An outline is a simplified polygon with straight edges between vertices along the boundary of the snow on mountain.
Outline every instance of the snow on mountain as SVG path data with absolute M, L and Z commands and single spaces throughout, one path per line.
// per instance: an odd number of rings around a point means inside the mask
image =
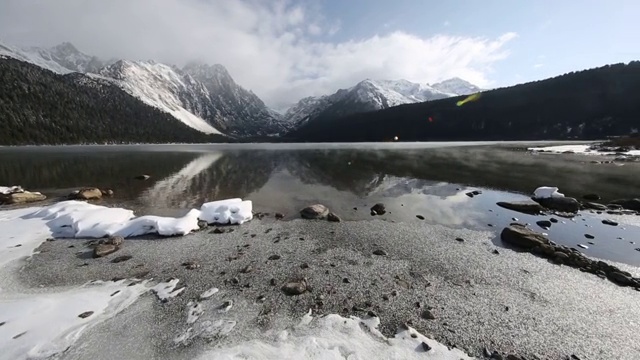
M 121 60 L 100 70 L 99 75 L 112 80 L 125 91 L 149 105 L 153 106 L 167 112 L 190 127 L 208 134 L 221 132 L 192 112 L 202 100 L 206 100 L 208 93 L 203 87 L 193 86 L 193 79 L 178 74 L 175 69 L 167 65 L 150 62 Z M 189 105 L 190 109 L 185 108 L 185 102 Z M 185 97 L 192 102 L 184 101 Z
M 439 91 L 446 93 L 452 94 L 456 96 L 459 95 L 468 95 L 482 91 L 480 88 L 462 79 L 455 77 L 432 85 L 433 88 Z
M 291 129 L 301 125 L 312 119 L 325 115 L 334 116 L 342 116 L 359 112 L 378 110 L 400 105 L 434 100 L 477 92 L 479 88 L 461 79 L 455 78 L 433 85 L 415 83 L 405 80 L 365 80 L 350 88 L 338 90 L 335 94 L 318 97 L 306 97 L 287 110 L 283 117 Z
M 0 55 L 11 57 L 23 61 L 28 62 L 60 74 L 64 74 L 72 72 L 79 72 L 83 73 L 96 71 L 103 66 L 103 63 L 96 57 L 85 54 L 76 49 L 71 43 L 66 42 L 50 48 L 40 48 L 36 47 L 22 48 L 11 46 L 6 44 L 0 43 Z

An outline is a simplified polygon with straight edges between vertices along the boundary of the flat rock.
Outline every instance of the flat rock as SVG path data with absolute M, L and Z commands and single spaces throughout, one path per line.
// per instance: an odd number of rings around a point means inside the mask
M 603 221 L 602 219 L 602 223 L 606 225 L 614 226 L 618 226 L 618 223 L 612 220 L 608 219 L 604 219 Z
M 608 209 L 607 206 L 599 203 L 593 202 L 586 202 L 585 204 L 584 202 L 584 207 L 588 209 L 599 210 L 600 210 L 604 211 Z
M 541 220 L 536 222 L 537 225 L 544 229 L 549 229 L 551 227 L 552 223 L 551 221 L 547 220 Z
M 421 316 L 423 319 L 430 320 L 435 320 L 436 318 L 431 311 L 427 309 L 428 310 L 424 310 L 421 314 Z
M 101 190 L 97 188 L 83 188 L 73 193 L 68 196 L 73 199 L 84 200 L 90 200 L 101 199 L 103 195 L 103 194 Z
M 93 257 L 96 258 L 103 257 L 115 252 L 119 249 L 118 246 L 111 244 L 99 244 L 95 246 L 93 253 Z
M 574 213 L 580 211 L 580 203 L 574 198 L 569 197 L 565 197 L 551 196 L 553 197 L 541 198 L 533 198 L 533 200 L 537 202 L 544 207 L 550 209 L 559 211 L 564 212 Z
M 327 216 L 327 220 L 330 222 L 341 222 L 341 218 L 337 215 L 332 212 L 330 212 Z
M 618 205 L 625 209 L 637 211 L 640 211 L 640 199 L 636 198 L 632 198 L 634 199 L 620 199 L 612 201 L 611 200 L 611 204 Z
M 382 256 L 386 256 L 388 255 L 387 252 L 381 249 L 377 249 L 373 251 L 374 256 L 375 255 Z
M 315 204 L 305 208 L 300 211 L 301 217 L 307 219 L 321 219 L 326 217 L 329 213 L 329 209 L 325 206 L 321 204 Z
M 303 280 L 296 281 L 292 281 L 285 284 L 281 289 L 281 290 L 285 295 L 289 296 L 293 296 L 300 295 L 304 293 L 308 290 L 308 285 L 306 279 L 301 279 Z
M 417 218 L 421 220 L 425 220 L 425 217 L 421 215 L 416 215 L 416 219 Z
M 498 202 L 497 205 L 504 208 L 515 211 L 527 214 L 531 214 L 536 215 L 542 212 L 544 209 L 539 203 L 530 201 L 522 201 L 518 202 Z
M 46 200 L 46 196 L 38 192 L 22 191 L 24 192 L 16 192 L 9 194 L 0 194 L 0 204 L 19 204 L 28 203 Z
M 528 249 L 532 249 L 538 246 L 549 244 L 549 240 L 543 235 L 533 231 L 520 224 L 513 224 L 503 229 L 501 234 L 501 238 L 504 242 L 517 247 Z
M 616 283 L 621 285 L 628 286 L 634 284 L 634 282 L 632 278 L 631 277 L 619 272 L 610 272 L 607 276 L 610 280 Z

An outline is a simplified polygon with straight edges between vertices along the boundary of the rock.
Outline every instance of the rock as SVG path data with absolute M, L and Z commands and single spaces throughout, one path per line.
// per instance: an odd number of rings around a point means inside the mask
M 618 223 L 612 220 L 608 219 L 604 219 L 603 221 L 602 219 L 602 223 L 606 225 L 614 226 L 618 226 Z
M 584 202 L 584 207 L 588 209 L 599 210 L 603 210 L 601 211 L 607 210 L 607 206 L 599 203 L 591 202 L 586 202 L 585 204 Z
M 584 249 L 588 249 L 589 247 L 583 244 L 578 244 L 577 246 L 582 248 Z
M 594 239 L 595 237 L 593 235 L 589 234 L 584 234 L 584 237 L 588 239 Z
M 621 210 L 624 208 L 621 205 L 617 204 L 607 204 L 607 208 L 613 210 Z
M 114 245 L 119 247 L 123 245 L 124 239 L 122 236 L 110 236 L 105 243 L 107 244 Z
M 566 263 L 570 256 L 563 252 L 558 251 L 556 252 L 555 252 L 553 256 L 554 260 L 555 260 L 560 263 Z
M 584 194 L 582 198 L 586 200 L 592 201 L 596 201 L 601 199 L 601 197 L 597 194 L 591 193 L 589 194 Z
M 93 257 L 96 258 L 103 257 L 115 252 L 119 249 L 119 247 L 115 245 L 111 244 L 99 244 L 94 247 L 93 253 Z
M 271 280 L 270 278 L 270 284 L 271 286 L 275 286 L 277 284 L 276 279 L 272 278 Z
M 504 208 L 515 211 L 527 214 L 531 214 L 536 215 L 542 212 L 545 209 L 541 205 L 536 202 L 526 201 L 522 201 L 520 202 L 498 202 L 497 205 Z
M 416 219 L 417 218 L 421 220 L 425 220 L 425 217 L 421 215 L 416 215 Z
M 92 311 L 87 311 L 85 312 L 84 312 L 78 315 L 78 317 L 84 319 L 92 315 L 93 315 L 94 312 Z
M 269 256 L 268 260 L 277 260 L 281 259 L 281 256 L 276 254 Z
M 377 203 L 371 209 L 370 208 L 372 215 L 382 215 L 386 213 L 385 205 L 382 203 Z
M 421 344 L 423 351 L 427 352 L 431 350 L 432 349 L 426 342 L 422 342 Z
M 193 270 L 199 268 L 200 266 L 199 264 L 193 261 L 188 261 L 181 264 L 181 265 L 185 267 L 185 269 L 189 270 Z
M 16 192 L 9 194 L 0 194 L 0 204 L 19 204 L 28 203 L 46 200 L 46 196 L 38 192 L 21 191 L 23 192 Z
M 455 240 L 459 242 L 464 242 L 465 240 L 463 238 L 457 237 Z
M 130 260 L 133 257 L 130 255 L 123 255 L 115 258 L 110 262 L 114 263 L 118 263 Z
M 329 209 L 325 206 L 321 204 L 315 204 L 305 208 L 300 211 L 301 217 L 307 219 L 321 219 L 326 217 L 329 213 Z
M 327 216 L 327 220 L 330 222 L 341 222 L 341 221 L 340 217 L 332 212 L 330 212 Z
M 308 290 L 308 284 L 306 279 L 302 279 L 298 281 L 292 281 L 285 284 L 281 289 L 281 290 L 285 295 L 290 296 L 300 295 L 304 293 Z
M 435 320 L 436 318 L 429 309 L 422 311 L 421 316 L 423 319 L 430 320 Z
M 103 189 L 101 190 L 102 196 L 106 196 L 110 197 L 114 195 L 114 191 L 111 189 Z
M 546 230 L 548 230 L 551 226 L 552 225 L 551 221 L 547 220 L 541 220 L 536 222 L 537 225 Z
M 217 227 L 210 233 L 217 234 L 221 234 L 225 232 L 222 228 L 218 227 Z
M 544 244 L 549 244 L 549 240 L 543 235 L 526 228 L 524 225 L 516 224 L 503 229 L 501 236 L 502 241 L 515 246 L 527 249 L 531 249 Z
M 580 211 L 580 204 L 575 198 L 567 197 L 562 197 L 552 196 L 554 197 L 540 198 L 533 198 L 533 200 L 537 202 L 544 207 L 550 209 L 559 211 L 564 212 L 574 213 Z
M 495 248 L 492 252 L 493 254 L 498 255 L 501 253 L 496 249 Z
M 558 223 L 559 221 L 555 218 L 551 218 L 548 220 L 552 223 Z
M 100 189 L 96 188 L 83 188 L 76 192 L 72 193 L 69 197 L 73 199 L 82 200 L 88 200 L 101 199 L 102 197 L 102 192 Z
M 275 213 L 275 218 L 278 220 L 280 220 L 284 218 L 284 214 L 280 213 L 276 212 L 278 213 Z
M 611 204 L 620 205 L 622 208 L 635 211 L 640 211 L 640 199 L 636 198 L 632 199 L 620 199 L 612 201 L 611 200 Z
M 343 278 L 342 282 L 347 284 L 351 282 L 350 281 L 348 278 Z
M 302 263 L 300 266 L 301 269 L 308 269 L 309 267 L 308 263 Z
M 473 192 L 467 192 L 465 195 L 471 198 L 473 198 L 475 195 L 474 196 Z
M 134 179 L 139 180 L 143 180 L 141 181 L 148 180 L 150 177 L 150 175 L 142 174 L 144 175 L 139 175 L 134 177 Z
M 242 273 L 249 273 L 253 271 L 253 269 L 251 265 L 248 265 L 246 266 L 242 269 L 239 271 Z
M 375 255 L 382 256 L 386 256 L 388 255 L 387 252 L 381 249 L 377 249 L 373 251 L 374 256 Z
M 607 276 L 610 280 L 620 285 L 627 286 L 634 284 L 634 282 L 632 278 L 620 272 L 611 272 L 607 274 Z

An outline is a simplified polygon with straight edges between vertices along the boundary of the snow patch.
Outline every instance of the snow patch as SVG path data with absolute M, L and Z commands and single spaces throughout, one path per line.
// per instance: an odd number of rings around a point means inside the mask
M 556 187 L 548 187 L 544 186 L 542 187 L 538 187 L 534 192 L 534 193 L 533 197 L 539 199 L 543 198 L 560 197 L 564 197 L 564 194 L 558 192 L 559 189 Z
M 137 300 L 138 297 L 148 290 L 145 282 L 131 286 L 123 280 L 118 282 L 95 282 L 73 289 L 56 293 L 18 294 L 9 294 L 3 293 L 0 297 L 0 322 L 4 323 L 0 328 L 0 349 L 2 349 L 2 357 L 8 359 L 22 359 L 47 358 L 64 351 L 78 340 L 84 331 L 116 315 Z
M 174 297 L 179 295 L 180 293 L 184 291 L 185 287 L 183 287 L 176 289 L 180 279 L 172 279 L 167 282 L 163 282 L 158 284 L 151 289 L 161 301 L 165 302 Z
M 18 186 L 0 186 L 0 194 L 8 195 L 11 194 L 16 193 L 20 193 L 24 192 L 24 188 L 23 190 L 22 187 Z
M 219 289 L 215 287 L 212 288 L 204 292 L 200 295 L 200 299 L 204 300 L 209 298 L 213 296 L 214 294 L 218 293 Z
M 592 145 L 558 145 L 560 146 L 537 147 L 532 147 L 528 148 L 529 151 L 538 152 L 554 153 L 557 154 L 563 153 L 570 152 L 578 154 L 593 155 L 618 155 L 618 153 L 614 152 L 598 151 L 591 148 Z M 640 150 L 631 150 L 622 154 L 632 156 L 640 156 Z
M 355 317 L 345 318 L 336 314 L 331 314 L 323 317 L 315 318 L 308 314 L 303 317 L 298 325 L 289 330 L 282 331 L 275 335 L 270 341 L 256 340 L 247 341 L 230 347 L 224 347 L 212 350 L 199 357 L 200 360 L 213 359 L 309 359 L 421 359 L 448 360 L 473 359 L 458 349 L 450 349 L 446 346 L 420 334 L 414 329 L 410 327 L 400 331 L 392 338 L 387 338 L 377 329 L 380 323 L 379 319 L 373 315 L 362 319 Z
M 248 200 L 244 201 L 238 198 L 211 202 L 203 204 L 200 210 L 201 211 L 200 218 L 210 224 L 242 224 L 252 219 L 253 218 L 252 209 L 252 202 Z

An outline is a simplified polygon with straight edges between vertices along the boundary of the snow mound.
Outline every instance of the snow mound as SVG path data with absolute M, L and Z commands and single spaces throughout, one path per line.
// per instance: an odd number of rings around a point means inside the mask
M 64 351 L 76 342 L 84 331 L 116 315 L 134 302 L 142 294 L 148 290 L 146 283 L 131 285 L 124 280 L 117 282 L 94 282 L 75 289 L 56 293 L 22 294 L 1 294 L 0 299 L 0 320 L 3 324 L 0 328 L 0 346 L 3 359 L 22 359 L 47 358 Z
M 10 187 L 4 186 L 0 186 L 0 194 L 9 195 L 9 194 L 18 193 L 24 192 L 24 188 L 23 190 L 22 187 L 18 186 L 8 186 Z
M 560 197 L 564 197 L 564 194 L 558 192 L 559 189 L 556 187 L 548 187 L 544 186 L 542 187 L 538 187 L 534 192 L 534 196 L 532 197 L 539 199 L 543 198 Z
M 322 317 L 314 318 L 308 313 L 302 319 L 298 325 L 289 330 L 280 331 L 271 341 L 255 340 L 248 341 L 229 347 L 224 347 L 209 351 L 197 359 L 199 360 L 214 359 L 320 359 L 324 360 L 339 359 L 419 359 L 448 360 L 473 359 L 457 349 L 450 349 L 446 346 L 420 334 L 415 329 L 408 327 L 400 331 L 392 338 L 386 338 L 377 328 L 381 322 L 376 316 L 370 316 L 363 319 L 356 317 L 345 318 L 336 314 L 332 314 Z
M 149 215 L 136 218 L 133 211 L 120 208 L 110 208 L 79 201 L 64 201 L 50 206 L 44 207 L 24 216 L 27 219 L 39 218 L 45 221 L 51 232 L 55 237 L 71 238 L 99 238 L 111 236 L 133 237 L 148 234 L 157 234 L 163 236 L 182 236 L 199 229 L 198 223 L 201 218 L 209 223 L 226 224 L 242 224 L 252 219 L 252 202 L 239 199 L 229 199 L 202 204 L 202 210 L 192 209 L 184 216 L 179 218 L 155 216 Z
M 243 201 L 238 198 L 211 202 L 203 204 L 200 210 L 200 219 L 205 221 L 210 224 L 242 224 L 252 219 L 253 218 L 251 201 Z

